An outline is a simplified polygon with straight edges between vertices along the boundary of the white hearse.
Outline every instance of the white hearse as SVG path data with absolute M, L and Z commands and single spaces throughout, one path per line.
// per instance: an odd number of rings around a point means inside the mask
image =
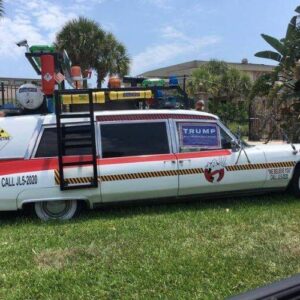
M 90 209 L 107 203 L 151 199 L 175 198 L 196 195 L 202 197 L 285 190 L 290 184 L 296 195 L 300 194 L 299 182 L 300 172 L 299 162 L 300 154 L 298 145 L 274 145 L 244 146 L 236 138 L 220 121 L 216 115 L 186 110 L 125 110 L 118 111 L 95 112 L 91 124 L 86 114 L 78 114 L 69 120 L 66 112 L 64 120 L 60 120 L 61 131 L 57 132 L 57 122 L 55 114 L 6 117 L 0 118 L 0 210 L 5 211 L 22 209 L 26 205 L 34 205 L 37 216 L 43 220 L 54 219 L 69 219 L 74 216 L 83 201 Z M 94 145 L 90 141 L 94 135 Z M 61 149 L 58 141 L 64 145 Z

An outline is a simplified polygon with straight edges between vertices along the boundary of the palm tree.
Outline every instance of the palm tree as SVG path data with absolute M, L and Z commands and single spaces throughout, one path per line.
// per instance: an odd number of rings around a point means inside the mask
M 95 67 L 99 54 L 101 50 L 99 46 L 103 41 L 105 34 L 104 30 L 94 21 L 83 17 L 79 17 L 79 19 L 74 19 L 65 24 L 61 31 L 57 34 L 55 44 L 56 48 L 61 51 L 66 50 L 74 66 L 75 65 L 79 65 L 83 71 L 84 70 Z
M 300 28 L 299 23 L 300 5 L 295 10 L 298 14 L 291 19 L 288 25 L 285 38 L 279 40 L 268 35 L 262 34 L 263 39 L 275 50 L 262 51 L 255 54 L 255 56 L 263 58 L 270 59 L 277 61 L 279 64 L 272 73 L 270 77 L 263 78 L 255 83 L 252 93 L 252 99 L 256 96 L 264 96 L 268 101 L 270 115 L 276 116 L 276 121 L 293 142 L 299 142 L 300 137 L 298 135 L 300 107 L 299 103 L 300 95 L 300 67 L 299 63 L 300 55 Z M 271 130 L 269 134 L 269 139 L 278 126 L 271 125 Z M 271 118 L 266 118 L 264 126 L 269 119 Z
M 127 53 L 126 49 L 124 45 L 118 41 L 116 39 L 112 33 L 107 33 L 102 44 L 100 46 L 101 52 L 98 58 L 96 66 L 97 76 L 97 86 L 100 88 L 106 76 L 115 74 L 116 75 L 122 76 L 126 75 L 129 71 L 130 59 Z
M 203 97 L 209 100 L 209 110 L 214 113 L 220 116 L 222 120 L 226 123 L 237 121 L 245 123 L 247 119 L 247 98 L 252 85 L 249 77 L 238 70 L 232 68 L 222 61 L 212 60 L 207 63 L 194 70 L 188 84 L 188 91 L 191 96 L 196 97 Z M 242 99 L 245 101 L 240 101 Z
M 257 52 L 255 55 L 257 57 L 274 60 L 280 63 L 280 65 L 284 65 L 289 68 L 294 65 L 296 58 L 299 58 L 300 50 L 298 46 L 300 41 L 299 26 L 297 23 L 298 16 L 294 16 L 290 21 L 287 30 L 285 38 L 279 40 L 271 36 L 264 34 L 261 35 L 262 37 L 275 51 L 270 50 Z M 294 10 L 300 15 L 300 5 Z
M 0 17 L 2 17 L 4 13 L 3 5 L 3 1 L 1 0 L 0 1 Z
M 83 71 L 90 68 L 97 70 L 97 79 L 98 87 L 100 87 L 105 78 L 109 74 L 116 74 L 122 76 L 128 73 L 129 69 L 130 60 L 124 45 L 117 40 L 112 33 L 106 33 L 96 22 L 80 16 L 79 19 L 75 19 L 68 22 L 57 35 L 55 43 L 56 48 L 61 51 L 66 50 L 74 66 L 75 65 L 79 65 Z

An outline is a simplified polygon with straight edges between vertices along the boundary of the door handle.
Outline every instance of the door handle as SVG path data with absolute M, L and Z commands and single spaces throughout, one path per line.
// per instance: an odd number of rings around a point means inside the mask
M 165 159 L 164 164 L 171 162 L 172 164 L 176 164 L 176 160 L 170 160 L 172 161 L 166 160 Z
M 179 163 L 182 164 L 185 162 L 191 162 L 191 159 L 186 159 L 188 160 L 179 160 Z

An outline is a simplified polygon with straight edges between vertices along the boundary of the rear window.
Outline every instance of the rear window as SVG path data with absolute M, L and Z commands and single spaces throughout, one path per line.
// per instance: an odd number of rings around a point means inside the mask
M 147 123 L 133 123 L 111 124 L 101 124 L 101 133 L 102 155 L 103 158 L 133 156 L 144 155 L 163 154 L 170 153 L 169 143 L 167 134 L 166 123 L 162 122 L 151 122 Z
M 57 145 L 57 135 L 56 128 L 45 128 L 42 135 L 36 152 L 35 157 L 53 157 L 58 156 Z M 90 131 L 88 126 L 83 125 L 81 126 L 75 126 L 65 127 L 65 137 L 69 139 L 76 138 L 90 137 Z M 64 155 L 88 155 L 92 153 L 91 147 L 84 147 L 80 146 L 77 148 L 66 148 Z M 73 146 L 76 143 L 77 142 L 73 142 Z M 69 144 L 72 144 L 70 141 Z

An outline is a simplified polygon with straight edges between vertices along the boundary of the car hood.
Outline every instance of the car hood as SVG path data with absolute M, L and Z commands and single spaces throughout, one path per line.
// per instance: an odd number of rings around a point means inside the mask
M 295 154 L 291 144 L 281 143 L 283 144 L 262 144 L 254 146 L 253 148 L 264 152 L 267 158 L 274 157 L 280 157 L 283 159 L 286 157 L 291 157 L 299 159 L 300 157 L 300 144 L 292 144 L 295 146 L 297 153 Z

